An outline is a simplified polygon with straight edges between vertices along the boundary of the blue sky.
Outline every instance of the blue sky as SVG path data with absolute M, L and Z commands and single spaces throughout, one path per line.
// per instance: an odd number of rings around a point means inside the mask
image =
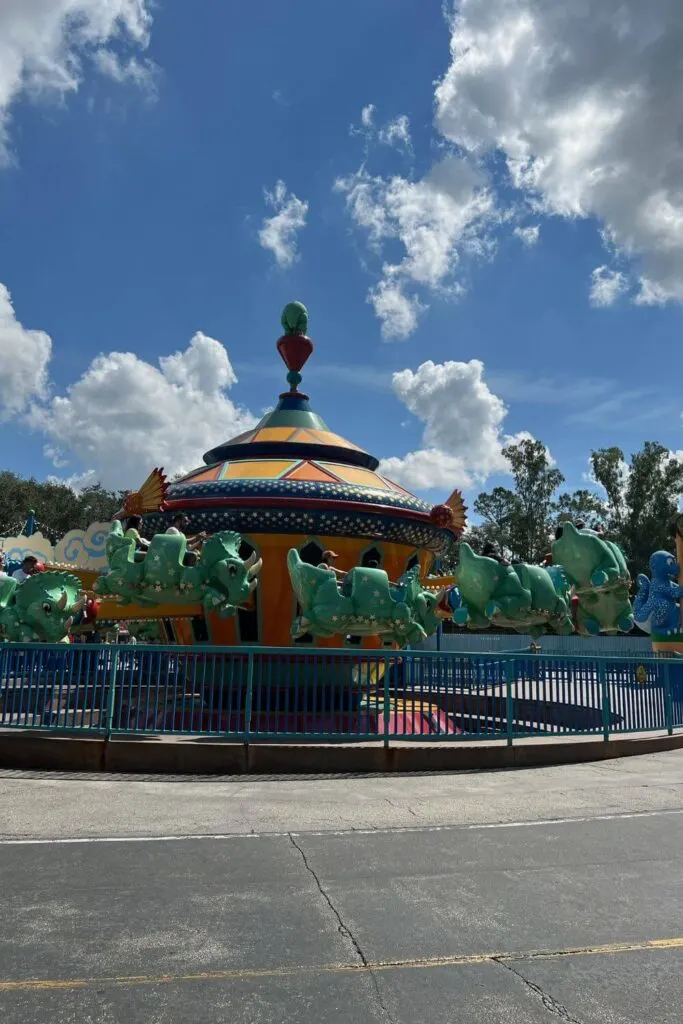
M 461 484 L 469 496 L 505 480 L 499 452 L 506 437 L 526 432 L 546 443 L 571 486 L 582 486 L 590 448 L 616 444 L 631 452 L 649 438 L 681 450 L 680 347 L 683 278 L 683 216 L 675 171 L 683 164 L 674 116 L 651 129 L 653 103 L 681 118 L 677 79 L 663 75 L 646 104 L 635 88 L 650 80 L 637 3 L 625 4 L 633 19 L 619 35 L 602 24 L 613 4 L 596 3 L 595 42 L 549 3 L 513 2 L 512 60 L 500 50 L 501 0 L 467 0 L 453 26 L 436 3 L 419 0 L 350 0 L 344 8 L 307 0 L 243 4 L 77 0 L 78 20 L 65 19 L 66 0 L 44 0 L 59 31 L 35 14 L 38 31 L 14 44 L 19 77 L 0 70 L 0 124 L 5 130 L 5 166 L 0 169 L 0 281 L 12 296 L 0 308 L 1 465 L 27 475 L 93 479 L 134 488 L 148 467 L 186 468 L 273 402 L 285 378 L 274 348 L 282 305 L 295 298 L 308 304 L 316 348 L 304 384 L 328 425 L 386 460 L 393 476 L 436 501 Z M 537 66 L 529 38 L 550 54 L 556 36 L 575 49 L 571 83 L 564 67 Z M 681 17 L 660 0 L 652 6 L 648 40 L 681 31 Z M 22 16 L 21 0 L 9 0 L 0 14 L 0 35 L 6 38 Z M 630 73 L 631 100 L 615 99 L 614 81 Z M 278 252 L 262 245 L 279 226 L 284 230 Z M 478 46 L 486 61 L 471 60 Z

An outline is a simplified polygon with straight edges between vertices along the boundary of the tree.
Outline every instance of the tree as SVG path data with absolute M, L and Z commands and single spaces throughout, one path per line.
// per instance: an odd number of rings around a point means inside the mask
M 591 463 L 595 479 L 603 489 L 607 497 L 607 527 L 610 532 L 621 538 L 626 511 L 625 502 L 625 494 L 628 469 L 624 461 L 624 453 L 617 447 L 602 449 L 591 452 Z
M 586 489 L 578 489 L 572 493 L 566 492 L 560 494 L 554 505 L 557 521 L 570 520 L 577 522 L 581 521 L 590 529 L 601 528 L 604 532 L 607 528 L 608 510 L 606 504 L 593 492 Z
M 516 555 L 516 538 L 519 532 L 518 526 L 522 512 L 521 504 L 517 495 L 507 488 L 498 486 L 490 492 L 482 492 L 475 501 L 474 510 L 483 520 L 482 524 L 469 528 L 468 533 L 472 535 L 475 543 L 470 546 L 480 551 L 485 543 L 493 544 L 501 553 Z M 468 536 L 462 539 L 469 541 Z
M 547 551 L 552 528 L 553 495 L 564 480 L 562 473 L 551 465 L 548 451 L 540 441 L 525 439 L 503 449 L 503 454 L 509 463 L 515 486 L 514 491 L 500 486 L 479 495 L 474 504 L 474 512 L 484 520 L 483 532 L 504 553 L 530 563 L 541 561 Z
M 623 452 L 617 448 L 603 449 L 592 452 L 591 461 L 595 478 L 607 494 L 607 527 L 614 538 L 624 547 L 632 574 L 647 571 L 650 553 L 658 549 L 672 550 L 672 540 L 669 534 L 669 522 L 676 514 L 683 489 L 683 463 L 671 454 L 669 449 L 657 442 L 647 441 L 639 452 L 632 454 L 630 466 L 625 463 Z
M 35 512 L 36 528 L 53 542 L 60 538 L 71 529 L 86 529 L 93 521 L 109 521 L 122 505 L 122 495 L 103 489 L 99 484 L 86 488 L 78 494 L 64 484 L 49 481 L 39 482 L 34 479 L 24 479 L 9 471 L 0 471 L 0 536 L 12 536 L 18 534 L 26 523 L 29 509 Z
M 556 490 L 564 481 L 563 473 L 551 466 L 548 450 L 542 443 L 536 440 L 527 439 L 503 449 L 503 455 L 509 461 L 515 482 L 515 489 L 521 512 L 517 528 L 516 546 L 523 561 L 530 562 L 540 561 L 547 551 L 552 525 L 553 506 L 552 499 Z
M 465 542 L 477 553 L 481 553 L 482 547 L 487 540 L 491 540 L 492 535 L 488 533 L 486 525 L 469 525 L 459 539 L 452 545 L 447 554 L 435 559 L 433 571 L 437 571 L 437 563 L 439 573 L 446 575 L 454 572 L 459 559 L 459 551 L 460 543 Z M 492 543 L 497 543 L 494 539 Z

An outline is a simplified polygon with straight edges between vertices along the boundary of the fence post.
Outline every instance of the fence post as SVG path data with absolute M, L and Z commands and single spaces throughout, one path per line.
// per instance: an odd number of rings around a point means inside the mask
M 112 732 L 115 700 L 116 680 L 118 670 L 119 656 L 119 651 L 118 647 L 114 647 L 111 659 L 110 669 L 108 674 L 109 684 L 109 690 L 106 714 L 105 739 L 109 739 Z
M 248 655 L 247 689 L 245 707 L 244 736 L 244 741 L 247 746 L 249 744 L 250 728 L 252 709 L 253 687 L 254 661 L 254 655 L 252 650 Z
M 512 668 L 514 665 L 514 660 L 507 659 L 504 664 L 504 670 L 506 689 L 506 715 L 507 737 L 507 746 L 513 745 L 513 710 L 512 687 Z
M 388 656 L 385 655 L 384 660 L 383 693 L 383 727 L 384 747 L 388 749 L 389 743 L 390 711 L 390 691 L 389 684 L 390 664 Z
M 600 660 L 599 665 L 599 678 L 601 690 L 602 700 L 603 736 L 604 741 L 608 743 L 610 736 L 610 721 L 611 713 L 609 692 L 606 672 L 604 662 Z
M 666 726 L 668 735 L 673 735 L 673 706 L 671 682 L 669 664 L 665 661 L 663 666 L 664 670 L 664 684 L 665 714 Z

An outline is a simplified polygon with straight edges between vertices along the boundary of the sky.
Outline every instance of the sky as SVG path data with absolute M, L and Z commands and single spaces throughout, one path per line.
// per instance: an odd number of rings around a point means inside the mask
M 585 486 L 591 449 L 617 444 L 629 455 L 649 439 L 683 450 L 681 411 L 683 260 L 683 6 L 679 0 L 463 0 L 453 8 L 436 0 L 348 0 L 344 6 L 311 0 L 253 0 L 248 5 L 206 0 L 0 0 L 0 466 L 28 476 L 135 489 L 154 465 L 174 474 L 201 464 L 203 452 L 252 425 L 277 400 L 286 372 L 275 351 L 283 304 L 298 299 L 308 306 L 315 352 L 304 371 L 304 388 L 330 428 L 377 455 L 389 477 L 435 502 L 461 486 L 470 505 L 478 491 L 509 482 L 502 447 L 526 435 L 543 441 L 571 488 Z

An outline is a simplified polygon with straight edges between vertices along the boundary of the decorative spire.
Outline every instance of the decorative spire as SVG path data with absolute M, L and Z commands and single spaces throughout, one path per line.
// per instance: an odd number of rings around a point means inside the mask
M 276 347 L 288 370 L 287 380 L 290 385 L 290 391 L 280 396 L 291 395 L 303 398 L 308 398 L 297 390 L 302 379 L 300 371 L 310 356 L 314 348 L 314 344 L 306 334 L 308 326 L 308 312 L 305 306 L 299 302 L 293 302 L 285 306 L 281 318 L 281 323 L 286 333 L 276 342 Z

